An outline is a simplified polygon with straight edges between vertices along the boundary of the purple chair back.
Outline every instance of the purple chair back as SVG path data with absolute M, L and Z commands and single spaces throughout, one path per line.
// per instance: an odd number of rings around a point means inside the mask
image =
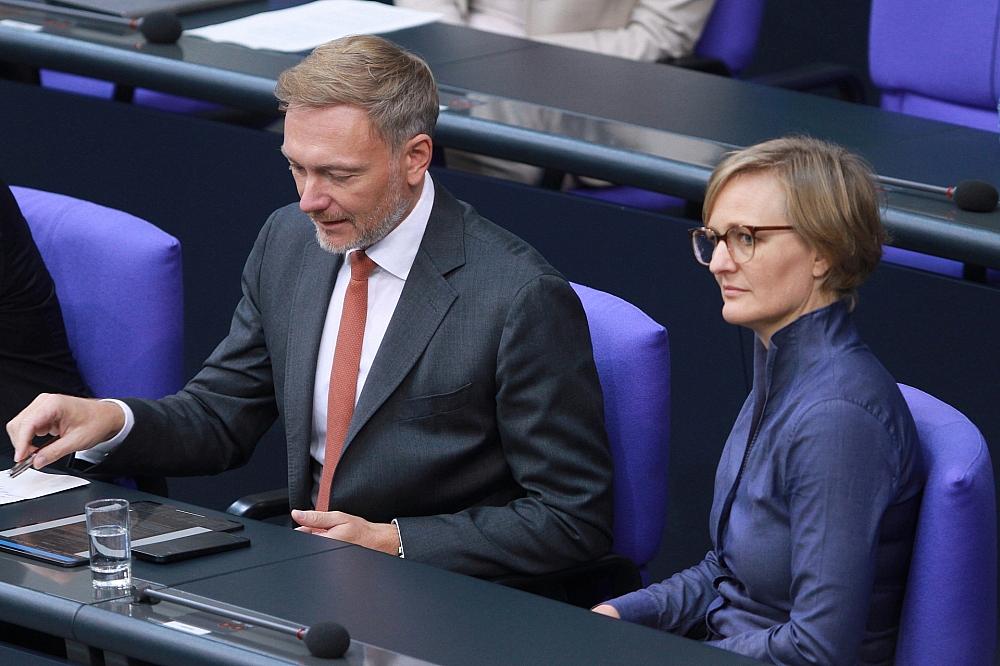
M 916 423 L 927 475 L 902 613 L 896 657 L 897 666 L 949 664 L 958 666 L 993 663 L 997 628 L 997 520 L 991 459 L 984 437 L 966 417 L 949 405 L 917 389 L 899 384 Z
M 962 279 L 964 274 L 964 264 L 960 261 L 939 257 L 901 248 L 885 245 L 883 249 L 882 261 L 893 264 L 930 272 L 955 278 Z
M 670 365 L 668 336 L 666 330 L 633 305 L 613 295 L 573 283 L 586 313 L 591 333 L 595 360 L 603 392 L 606 424 L 614 466 L 614 503 L 613 552 L 631 559 L 641 570 L 655 555 L 659 547 L 666 519 L 670 413 L 669 392 Z
M 713 58 L 723 61 L 735 77 L 749 64 L 756 46 L 765 4 L 764 0 L 717 0 L 711 12 L 705 27 L 695 47 L 695 55 L 702 57 Z
M 133 215 L 70 197 L 22 187 L 11 187 L 57 289 L 69 342 L 82 376 L 96 396 L 158 398 L 176 391 L 183 385 L 183 291 L 180 243 L 173 237 Z
M 41 69 L 40 74 L 41 84 L 47 88 L 92 97 L 112 99 L 116 85 L 113 82 L 54 70 Z M 221 109 L 219 105 L 205 101 L 163 93 L 143 88 L 135 88 L 133 103 L 139 106 L 153 108 L 173 113 L 186 114 L 195 114 L 214 111 Z
M 1000 21 L 1000 0 L 954 0 L 944 3 L 939 0 L 872 0 L 869 42 L 869 66 L 872 80 L 882 91 L 882 108 L 923 117 L 997 132 L 997 96 L 1000 89 L 1000 44 L 998 32 Z

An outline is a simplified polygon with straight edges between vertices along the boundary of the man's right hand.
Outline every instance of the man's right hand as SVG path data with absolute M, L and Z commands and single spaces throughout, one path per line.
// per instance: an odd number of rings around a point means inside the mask
M 32 463 L 32 467 L 39 469 L 71 453 L 91 448 L 96 444 L 113 437 L 124 427 L 125 417 L 122 409 L 115 403 L 53 394 L 42 394 L 5 426 L 14 448 L 16 461 L 21 461 L 39 448 L 30 444 L 35 436 L 53 435 L 58 438 L 38 453 Z

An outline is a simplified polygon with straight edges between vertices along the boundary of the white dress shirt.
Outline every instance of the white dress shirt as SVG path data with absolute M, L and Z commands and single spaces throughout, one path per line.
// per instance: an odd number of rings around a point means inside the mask
M 377 265 L 368 280 L 368 305 L 355 400 L 356 404 L 396 307 L 425 231 L 434 200 L 434 186 L 428 173 L 425 177 L 422 193 L 408 216 L 382 240 L 367 248 L 366 253 Z M 325 457 L 328 399 L 332 366 L 347 286 L 350 278 L 350 259 L 346 257 L 339 270 L 328 308 L 320 344 L 314 384 L 312 426 L 310 453 L 320 466 L 314 466 L 312 497 L 314 504 L 318 493 L 319 473 Z

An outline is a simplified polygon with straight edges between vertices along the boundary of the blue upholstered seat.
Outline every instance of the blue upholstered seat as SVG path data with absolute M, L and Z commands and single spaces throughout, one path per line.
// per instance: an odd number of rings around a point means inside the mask
M 902 613 L 896 664 L 908 666 L 939 665 L 962 666 L 993 663 L 997 628 L 997 520 L 994 483 L 990 455 L 982 434 L 966 417 L 949 405 L 917 389 L 901 384 L 901 389 L 915 420 L 927 474 Z
M 583 304 L 591 332 L 594 354 L 605 402 L 605 419 L 614 465 L 614 499 L 613 552 L 629 559 L 642 571 L 658 550 L 665 523 L 667 504 L 667 474 L 670 422 L 670 365 L 668 336 L 666 330 L 633 305 L 608 293 L 573 284 Z
M 54 282 L 61 305 L 70 346 L 83 378 L 96 396 L 119 396 L 157 398 L 177 391 L 183 383 L 183 292 L 180 242 L 144 220 L 123 212 L 66 196 L 20 187 L 11 187 Z

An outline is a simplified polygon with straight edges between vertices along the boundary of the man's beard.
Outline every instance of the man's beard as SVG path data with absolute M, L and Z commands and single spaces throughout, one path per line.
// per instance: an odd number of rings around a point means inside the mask
M 353 249 L 366 248 L 385 238 L 406 216 L 409 207 L 409 203 L 404 196 L 402 187 L 393 186 L 382 201 L 368 214 L 360 222 L 357 216 L 351 216 L 346 218 L 358 234 L 356 238 L 343 244 L 337 244 L 328 239 L 320 226 L 316 224 L 316 233 L 317 241 L 321 248 L 328 252 L 336 254 L 344 254 Z

